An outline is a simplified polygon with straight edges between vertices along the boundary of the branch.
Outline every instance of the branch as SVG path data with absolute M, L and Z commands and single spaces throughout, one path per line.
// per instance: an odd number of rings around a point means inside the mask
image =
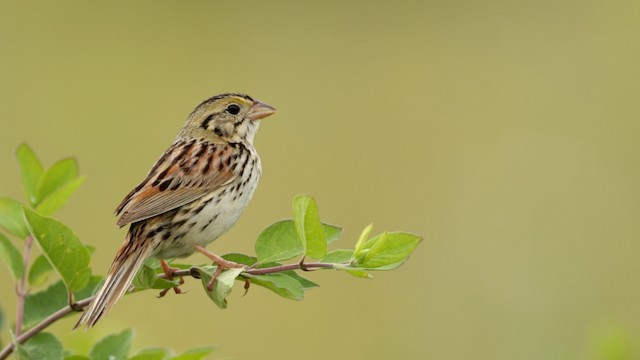
M 313 263 L 300 263 L 281 265 L 271 267 L 255 269 L 253 268 L 248 268 L 240 274 L 259 275 L 263 275 L 286 271 L 293 270 L 299 270 L 310 271 L 314 270 L 335 268 L 337 264 L 331 263 L 311 262 Z M 176 271 L 171 275 L 176 277 L 189 276 L 196 278 L 200 277 L 193 271 L 194 267 L 190 269 Z M 159 274 L 159 278 L 166 278 L 165 274 Z
M 19 336 L 16 336 L 15 342 L 22 344 L 35 335 L 66 315 L 76 311 L 73 307 L 68 305 L 54 313 Z M 6 346 L 0 353 L 0 360 L 6 359 L 15 349 L 14 342 Z M 91 296 L 90 298 L 84 299 L 74 304 L 79 309 L 86 307 L 93 299 Z
M 84 308 L 90 304 L 94 297 L 90 297 L 82 300 L 70 305 L 65 306 L 20 335 L 16 334 L 15 343 L 22 344 L 40 332 L 66 315 Z M 301 263 L 281 265 L 265 268 L 256 269 L 250 268 L 246 269 L 242 274 L 257 275 L 263 275 L 292 270 L 302 270 L 309 271 L 313 270 L 334 268 L 337 264 L 331 263 L 311 262 L 313 263 Z M 6 359 L 11 353 L 15 351 L 15 347 L 14 343 L 10 343 L 5 348 L 0 351 L 0 360 Z M 196 272 L 193 272 L 192 269 L 180 270 L 173 273 L 172 276 L 178 277 L 185 276 L 190 276 L 195 278 L 199 278 Z M 166 274 L 159 274 L 158 278 L 166 278 Z
M 246 273 L 252 275 L 263 275 L 285 271 L 292 270 L 300 270 L 309 271 L 321 269 L 330 269 L 335 268 L 337 264 L 333 263 L 326 263 L 318 262 L 304 263 L 300 262 L 295 264 L 281 265 L 272 267 L 256 269 L 249 269 L 243 273 Z

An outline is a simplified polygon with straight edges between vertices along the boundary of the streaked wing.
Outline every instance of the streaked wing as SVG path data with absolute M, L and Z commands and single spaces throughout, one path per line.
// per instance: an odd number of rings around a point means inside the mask
M 154 165 L 144 181 L 133 190 L 129 194 L 116 209 L 116 213 L 121 216 L 117 223 L 120 226 L 146 219 L 169 211 L 198 199 L 208 193 L 233 181 L 237 176 L 235 171 L 237 163 L 241 158 L 240 153 L 245 148 L 234 144 L 217 144 L 202 142 L 175 142 Z

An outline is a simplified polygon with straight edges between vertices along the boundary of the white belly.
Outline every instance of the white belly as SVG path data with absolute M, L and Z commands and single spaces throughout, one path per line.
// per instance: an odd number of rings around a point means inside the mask
M 183 222 L 178 226 L 171 226 L 171 239 L 164 239 L 154 253 L 157 257 L 165 259 L 189 256 L 195 251 L 195 245 L 206 246 L 215 240 L 234 225 L 251 199 L 256 188 L 260 174 L 260 166 L 258 161 L 256 171 L 247 171 L 233 182 L 202 197 L 175 213 L 170 223 Z

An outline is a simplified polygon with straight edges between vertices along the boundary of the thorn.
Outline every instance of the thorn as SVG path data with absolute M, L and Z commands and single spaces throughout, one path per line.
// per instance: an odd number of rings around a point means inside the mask
M 68 306 L 74 311 L 82 311 L 83 309 L 83 307 L 79 306 L 75 300 L 74 295 L 73 293 L 68 291 Z
M 180 286 L 184 284 L 185 282 L 183 277 L 180 277 L 179 280 L 178 286 L 173 287 L 172 289 L 173 289 L 175 294 L 184 294 L 188 293 L 188 290 L 184 290 L 179 287 Z
M 306 258 L 306 256 L 303 256 L 300 261 L 298 265 L 302 271 L 313 271 L 309 269 L 304 262 Z
M 84 307 L 80 306 L 78 303 L 74 302 L 75 303 L 69 304 L 69 305 L 72 310 L 77 312 L 81 312 L 84 311 Z
M 244 290 L 245 290 L 242 296 L 243 297 L 248 293 L 250 286 L 251 283 L 249 279 L 247 279 L 249 278 L 245 279 Z

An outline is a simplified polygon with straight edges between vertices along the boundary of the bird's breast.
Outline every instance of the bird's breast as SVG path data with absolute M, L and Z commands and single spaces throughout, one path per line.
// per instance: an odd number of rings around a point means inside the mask
M 250 201 L 257 186 L 261 171 L 259 158 L 255 156 L 254 160 L 247 161 L 245 167 L 234 181 L 209 193 L 197 200 L 184 206 L 176 212 L 172 219 L 173 227 L 171 234 L 173 242 L 169 247 L 169 241 L 164 240 L 164 246 L 160 246 L 156 255 L 161 258 L 172 258 L 188 256 L 194 252 L 194 245 L 205 246 L 214 241 L 234 225 Z

